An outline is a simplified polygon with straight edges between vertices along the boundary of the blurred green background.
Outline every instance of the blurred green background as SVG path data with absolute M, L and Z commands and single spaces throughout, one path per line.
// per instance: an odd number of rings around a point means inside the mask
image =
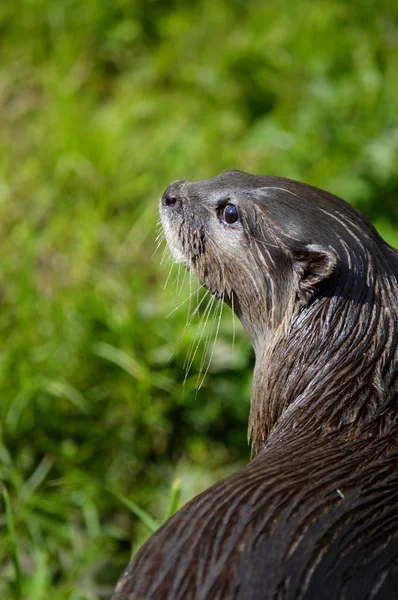
M 137 518 L 135 504 L 160 523 L 169 511 L 245 463 L 249 457 L 246 433 L 253 355 L 239 326 L 232 349 L 232 318 L 225 308 L 210 370 L 200 391 L 194 390 L 204 350 L 198 349 L 184 387 L 184 361 L 196 330 L 194 323 L 173 350 L 187 320 L 187 305 L 165 318 L 189 294 L 189 285 L 173 272 L 165 289 L 168 269 L 160 269 L 161 249 L 154 255 L 158 199 L 170 180 L 212 177 L 227 167 L 285 176 L 323 187 L 354 203 L 371 219 L 390 243 L 398 247 L 398 10 L 396 2 L 313 0 L 194 0 L 190 2 L 137 0 L 14 0 L 0 3 L 0 228 L 0 322 L 2 341 L 0 353 L 0 474 L 3 484 L 0 517 L 0 598 L 95 600 L 108 597 L 128 557 L 150 532 L 144 517 Z

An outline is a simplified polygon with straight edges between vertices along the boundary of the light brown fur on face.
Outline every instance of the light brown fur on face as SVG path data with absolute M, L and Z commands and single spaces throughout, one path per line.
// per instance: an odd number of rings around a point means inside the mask
M 256 352 L 249 430 L 255 457 L 244 469 L 194 498 L 148 540 L 131 562 L 118 585 L 114 600 L 158 599 L 245 600 L 311 600 L 326 599 L 395 600 L 398 581 L 398 253 L 386 244 L 360 213 L 340 199 L 324 191 L 286 179 L 228 171 L 215 178 L 196 182 L 173 182 L 161 200 L 161 217 L 169 247 L 177 260 L 188 267 L 209 290 L 229 304 L 242 321 Z

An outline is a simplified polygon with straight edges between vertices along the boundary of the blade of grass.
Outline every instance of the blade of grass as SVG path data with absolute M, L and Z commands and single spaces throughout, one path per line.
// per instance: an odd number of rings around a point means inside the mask
M 97 342 L 92 345 L 92 350 L 94 354 L 118 366 L 135 378 L 139 380 L 147 379 L 148 375 L 146 369 L 137 361 L 131 356 L 127 354 L 127 353 L 116 347 L 104 342 Z
M 29 596 L 30 600 L 44 600 L 47 596 L 49 589 L 49 582 L 50 574 L 48 562 L 48 558 L 45 552 L 39 550 L 35 552 L 35 559 L 36 569 L 29 586 Z
M 180 500 L 181 490 L 181 482 L 179 479 L 175 479 L 172 484 L 170 491 L 169 506 L 168 510 L 166 514 L 165 521 L 173 515 L 178 509 L 179 504 Z
M 45 455 L 33 473 L 29 478 L 23 485 L 20 490 L 20 495 L 21 500 L 26 501 L 32 494 L 42 483 L 49 472 L 54 462 L 54 458 L 48 455 Z
M 138 506 L 138 505 L 128 498 L 120 494 L 110 490 L 113 495 L 117 498 L 134 514 L 154 533 L 161 525 L 154 519 L 145 511 Z
M 46 391 L 51 394 L 58 398 L 67 398 L 71 402 L 85 414 L 89 414 L 91 410 L 91 406 L 83 394 L 68 382 L 64 381 L 49 381 L 46 387 Z
M 11 548 L 11 556 L 14 567 L 15 575 L 15 594 L 16 600 L 21 600 L 22 596 L 22 577 L 18 553 L 15 529 L 15 524 L 10 500 L 8 492 L 3 483 L 2 488 L 2 493 L 4 501 L 7 525 Z

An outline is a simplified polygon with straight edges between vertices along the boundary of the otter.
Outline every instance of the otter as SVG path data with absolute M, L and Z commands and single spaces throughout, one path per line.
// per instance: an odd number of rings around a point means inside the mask
M 398 254 L 354 207 L 328 192 L 283 178 L 253 175 L 233 170 L 200 182 L 176 181 L 169 186 L 161 199 L 160 214 L 167 241 L 175 260 L 185 265 L 213 293 L 233 308 L 251 339 L 256 356 L 249 423 L 254 458 L 242 470 L 195 497 L 163 525 L 139 550 L 117 584 L 113 600 L 153 599 L 332 600 L 396 599 L 398 588 Z

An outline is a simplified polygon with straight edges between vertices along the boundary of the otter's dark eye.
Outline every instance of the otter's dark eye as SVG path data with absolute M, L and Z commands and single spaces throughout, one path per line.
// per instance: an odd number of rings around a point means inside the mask
M 238 210 L 236 206 L 232 204 L 227 204 L 223 210 L 222 215 L 223 221 L 228 224 L 232 224 L 237 222 L 239 218 L 239 215 Z

